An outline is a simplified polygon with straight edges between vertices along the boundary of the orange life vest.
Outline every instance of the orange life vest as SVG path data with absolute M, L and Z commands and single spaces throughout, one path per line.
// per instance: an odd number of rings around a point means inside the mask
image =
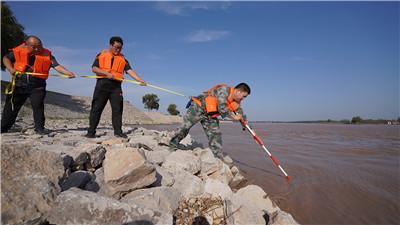
M 35 57 L 34 65 L 31 67 L 34 73 L 45 74 L 43 75 L 31 75 L 33 76 L 42 79 L 47 80 L 48 78 L 49 71 L 52 63 L 51 60 L 51 51 L 45 48 L 43 48 L 42 52 L 38 54 L 34 55 Z M 31 52 L 29 51 L 28 46 L 24 43 L 12 49 L 13 51 L 16 62 L 14 64 L 14 69 L 17 71 L 22 72 L 26 72 L 27 67 L 30 67 L 29 62 L 29 57 L 31 56 Z
M 98 57 L 99 63 L 99 68 L 102 70 L 109 72 L 114 75 L 114 80 L 122 81 L 124 78 L 124 70 L 126 63 L 124 56 L 122 54 L 118 55 L 114 55 L 109 51 L 104 49 Z
M 204 101 L 205 101 L 205 106 L 203 106 L 200 100 L 192 96 L 192 100 L 199 106 L 209 115 L 213 118 L 215 118 L 219 116 L 220 115 L 218 109 L 218 102 L 217 98 L 213 94 L 213 90 L 220 87 L 227 86 L 226 84 L 220 84 L 216 86 L 215 86 L 207 91 L 207 96 Z M 233 100 L 234 88 L 230 86 L 230 90 L 226 105 L 227 105 L 228 110 L 231 112 L 236 112 L 236 110 L 240 107 L 240 103 L 236 102 Z

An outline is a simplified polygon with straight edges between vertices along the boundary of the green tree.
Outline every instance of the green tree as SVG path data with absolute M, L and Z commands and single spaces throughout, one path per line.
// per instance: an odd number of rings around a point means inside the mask
M 147 94 L 142 97 L 142 103 L 143 103 L 145 108 L 149 110 L 155 109 L 158 110 L 159 108 L 159 99 L 157 95 L 153 94 Z
M 1 58 L 9 52 L 9 49 L 13 48 L 24 42 L 25 37 L 26 39 L 26 34 L 23 32 L 24 28 L 21 24 L 19 24 L 17 20 L 14 16 L 13 13 L 9 7 L 5 2 L 1 2 Z M 5 68 L 1 59 L 1 69 L 4 70 Z
M 181 112 L 177 110 L 177 106 L 174 104 L 170 104 L 167 109 L 168 112 L 172 115 L 179 115 L 180 113 Z
M 356 124 L 362 122 L 362 118 L 358 116 L 356 116 L 352 118 L 351 122 L 352 124 Z

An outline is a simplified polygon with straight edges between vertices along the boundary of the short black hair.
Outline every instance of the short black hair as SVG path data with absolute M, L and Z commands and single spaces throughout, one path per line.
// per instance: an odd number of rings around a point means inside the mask
M 247 92 L 250 96 L 251 90 L 248 84 L 244 83 L 238 83 L 240 84 L 236 85 L 235 89 L 238 89 L 242 91 Z
M 117 36 L 114 36 L 110 38 L 110 43 L 109 41 L 110 45 L 112 45 L 116 42 L 118 42 L 122 44 L 123 46 L 123 41 L 121 37 Z

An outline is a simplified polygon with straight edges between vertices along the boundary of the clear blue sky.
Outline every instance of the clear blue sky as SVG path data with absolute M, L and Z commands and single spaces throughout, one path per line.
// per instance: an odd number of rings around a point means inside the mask
M 117 35 L 125 39 L 123 52 L 133 67 L 144 80 L 150 83 L 190 95 L 195 95 L 219 83 L 235 84 L 246 81 L 252 88 L 252 93 L 242 104 L 250 120 L 285 121 L 327 119 L 350 119 L 357 114 L 363 118 L 397 118 L 399 114 L 399 2 L 8 2 L 17 19 L 25 28 L 25 33 L 39 36 L 46 47 L 51 50 L 59 62 L 77 74 L 91 74 L 91 65 L 97 53 L 108 47 L 109 37 Z M 177 104 L 180 111 L 184 112 L 187 99 L 145 87 L 123 84 L 124 98 L 142 110 L 141 97 L 147 93 L 156 93 L 160 98 L 160 111 L 164 113 L 171 102 Z M 48 81 L 48 90 L 83 96 L 92 96 L 96 81 L 81 78 L 69 80 L 52 77 Z M 2 79 L 8 80 L 9 74 L 2 72 Z

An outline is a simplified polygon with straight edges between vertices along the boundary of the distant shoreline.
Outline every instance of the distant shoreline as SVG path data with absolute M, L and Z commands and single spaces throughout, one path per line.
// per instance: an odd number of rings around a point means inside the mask
M 329 120 L 331 121 L 325 120 L 305 121 L 248 121 L 251 123 L 299 123 L 318 124 L 342 124 L 361 125 L 365 124 L 372 125 L 400 125 L 400 122 L 396 120 L 386 120 L 381 119 L 377 120 L 365 120 L 355 123 L 351 123 L 351 121 L 339 121 Z

